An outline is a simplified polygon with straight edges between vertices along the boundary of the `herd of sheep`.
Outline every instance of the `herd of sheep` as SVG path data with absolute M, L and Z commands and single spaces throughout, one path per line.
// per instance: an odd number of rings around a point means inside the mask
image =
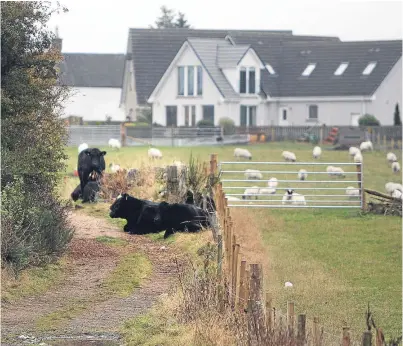
M 262 187 L 254 186 L 245 189 L 241 199 L 251 199 L 253 198 L 257 200 L 259 196 L 275 195 L 278 184 L 278 178 L 272 177 L 268 180 L 267 187 Z M 360 148 L 354 147 L 349 147 L 349 155 L 355 163 L 363 163 L 363 152 L 373 150 L 373 146 L 371 141 L 365 141 L 360 144 Z M 293 204 L 306 205 L 305 197 L 291 189 L 287 189 L 282 199 L 282 204 L 292 203 Z M 402 184 L 389 182 L 385 186 L 387 193 L 393 197 L 398 198 L 403 198 Z M 330 165 L 325 168 L 330 178 L 346 178 L 344 170 L 340 167 Z M 390 165 L 394 173 L 400 173 L 400 165 L 395 154 L 390 152 L 386 156 L 387 161 Z M 263 180 L 263 175 L 258 169 L 246 169 L 244 175 L 247 180 Z M 252 159 L 252 155 L 247 149 L 237 148 L 234 151 L 234 158 Z M 351 186 L 345 188 L 345 193 L 348 198 L 357 198 L 361 196 L 361 189 Z M 296 162 L 297 160 L 295 153 L 288 151 L 282 151 L 282 158 L 287 162 Z M 298 180 L 305 181 L 308 179 L 308 173 L 306 169 L 300 169 L 297 174 Z M 312 153 L 313 159 L 318 160 L 322 154 L 322 149 L 318 146 L 314 146 Z M 228 201 L 240 201 L 240 199 L 234 196 L 227 196 Z

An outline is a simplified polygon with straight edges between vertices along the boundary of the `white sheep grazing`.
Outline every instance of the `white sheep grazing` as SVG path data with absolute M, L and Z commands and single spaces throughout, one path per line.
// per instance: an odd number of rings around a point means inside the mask
M 322 153 L 322 151 L 320 147 L 319 146 L 315 146 L 313 149 L 313 158 L 315 159 L 319 159 Z
M 267 195 L 274 194 L 276 193 L 276 189 L 274 188 L 260 188 L 259 190 L 259 194 Z
M 88 149 L 88 145 L 87 143 L 83 143 L 79 145 L 78 150 L 78 154 L 80 154 L 80 152 L 86 149 Z
M 228 202 L 229 201 L 240 201 L 242 200 L 234 196 L 226 196 Z
M 397 190 L 395 190 L 393 191 L 391 196 L 395 198 L 402 199 L 403 199 L 403 195 L 401 191 Z
M 340 177 L 344 178 L 345 177 L 344 170 L 342 168 L 333 166 L 328 166 L 326 169 L 327 173 L 331 176 L 329 177 Z
M 349 154 L 352 158 L 353 157 L 358 153 L 356 152 L 360 152 L 360 149 L 356 147 L 352 146 L 354 147 L 350 147 L 349 150 Z
M 388 152 L 386 157 L 388 162 L 391 163 L 397 161 L 398 161 L 396 155 L 394 153 L 390 152 Z
M 306 205 L 306 201 L 304 196 L 293 191 L 295 190 L 292 189 L 287 189 L 285 194 L 283 195 L 282 202 L 283 206 L 285 204 L 302 205 Z
M 235 149 L 234 150 L 234 157 L 239 158 L 245 158 L 251 160 L 252 160 L 252 155 L 247 149 L 237 148 Z
M 395 174 L 396 173 L 400 172 L 401 168 L 399 162 L 395 161 L 396 162 L 392 162 L 392 170 Z
M 282 153 L 282 157 L 286 160 L 284 161 L 290 161 L 295 162 L 296 160 L 296 155 L 294 153 L 287 151 L 283 151 Z
M 308 174 L 306 170 L 304 169 L 300 169 L 298 173 L 298 179 L 304 181 L 302 180 L 306 180 L 308 176 Z
M 148 149 L 148 157 L 154 159 L 159 158 L 157 159 L 162 159 L 162 154 L 160 150 L 155 148 L 152 148 Z
M 371 151 L 373 150 L 373 146 L 371 141 L 365 141 L 360 144 L 360 150 L 362 151 L 371 150 Z
M 244 193 L 242 197 L 242 199 L 249 199 L 253 197 L 251 196 L 255 196 L 255 199 L 258 199 L 259 189 L 259 187 L 255 186 L 253 186 L 253 187 L 245 189 Z
M 353 186 L 348 186 L 345 191 L 346 195 L 350 198 L 359 197 L 360 195 L 360 190 L 357 188 L 351 187 Z
M 111 138 L 108 142 L 109 147 L 119 149 L 121 148 L 121 144 L 119 140 Z
M 362 163 L 363 159 L 363 157 L 360 151 L 356 153 L 354 157 L 354 162 L 357 163 Z
M 267 186 L 268 184 L 268 187 L 272 188 L 276 188 L 278 185 L 278 179 L 274 177 L 271 177 L 269 180 Z
M 115 173 L 121 170 L 120 165 L 115 164 L 111 163 L 110 164 L 109 166 L 112 173 Z
M 244 175 L 246 179 L 255 179 L 259 180 L 263 179 L 263 177 L 262 173 L 258 170 L 250 169 L 246 169 Z
M 385 184 L 385 189 L 389 195 L 392 195 L 393 191 L 398 190 L 403 193 L 403 188 L 402 184 L 398 183 L 389 182 Z

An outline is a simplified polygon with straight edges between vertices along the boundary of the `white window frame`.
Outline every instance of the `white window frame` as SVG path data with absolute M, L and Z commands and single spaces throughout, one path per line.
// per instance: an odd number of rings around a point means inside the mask
M 240 111 L 239 115 L 239 119 L 240 121 L 239 126 L 243 126 L 241 124 L 241 106 L 246 107 L 246 128 L 248 128 L 252 126 L 249 121 L 250 117 L 250 111 L 251 107 L 255 107 L 256 125 L 253 126 L 258 126 L 257 124 L 258 120 L 257 113 L 257 106 L 255 105 L 245 105 L 241 104 L 239 109 Z
M 309 105 L 308 106 L 308 114 L 307 121 L 310 122 L 318 122 L 319 120 L 319 108 L 317 104 L 311 104 Z M 311 118 L 310 115 L 310 111 L 311 107 L 316 107 L 316 113 L 317 117 L 315 118 Z
M 373 61 L 369 62 L 363 71 L 362 74 L 363 75 L 367 76 L 371 74 L 377 65 L 377 62 L 376 61 Z
M 315 69 L 317 65 L 316 63 L 309 63 L 305 69 L 302 73 L 301 75 L 304 77 L 306 77 L 310 76 Z
M 334 74 L 335 76 L 339 76 L 343 75 L 343 74 L 348 67 L 349 66 L 349 62 L 342 62 L 335 71 Z
M 202 97 L 202 95 L 197 95 L 198 78 L 197 67 L 201 65 L 180 65 L 176 67 L 183 67 L 184 69 L 184 95 L 176 95 L 179 97 Z M 193 86 L 193 94 L 191 95 L 188 94 L 188 70 L 189 68 L 193 68 L 194 77 Z M 202 73 L 203 75 L 203 69 L 201 69 Z M 202 93 L 203 95 L 203 86 L 202 88 Z
M 239 79 L 238 88 L 238 93 L 242 95 L 254 95 L 258 94 L 258 90 L 260 87 L 258 81 L 259 81 L 258 76 L 258 70 L 256 67 L 252 66 L 241 66 L 239 69 L 238 77 Z M 254 93 L 250 93 L 249 90 L 249 81 L 250 69 L 254 69 L 255 75 L 255 91 Z M 246 89 L 245 93 L 241 93 L 240 90 L 240 84 L 241 78 L 240 76 L 242 69 L 245 69 L 246 75 Z
M 184 126 L 186 126 L 186 109 L 188 109 L 189 120 L 189 124 L 188 127 L 195 127 L 197 123 L 197 110 L 196 105 L 183 105 L 183 114 Z M 192 112 L 193 108 L 195 112 L 195 121 L 193 125 L 192 118 Z

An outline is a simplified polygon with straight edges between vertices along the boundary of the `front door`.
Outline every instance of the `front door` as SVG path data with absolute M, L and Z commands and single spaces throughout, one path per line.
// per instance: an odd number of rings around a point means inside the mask
M 362 114 L 356 113 L 351 113 L 351 125 L 354 126 L 359 126 L 359 119 L 361 115 Z
M 177 106 L 166 106 L 166 126 L 169 127 L 176 127 L 177 125 Z
M 287 107 L 280 107 L 279 112 L 279 118 L 278 125 L 281 126 L 288 126 L 289 124 L 289 108 Z

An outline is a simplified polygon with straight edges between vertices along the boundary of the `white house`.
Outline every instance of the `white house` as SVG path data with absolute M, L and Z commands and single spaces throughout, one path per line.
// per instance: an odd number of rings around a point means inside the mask
M 267 31 L 168 29 L 130 29 L 121 101 L 121 107 L 135 116 L 142 107 L 152 107 L 153 121 L 166 126 L 194 126 L 200 119 L 212 119 L 217 126 L 221 117 L 230 117 L 238 126 L 271 125 L 357 125 L 359 117 L 366 113 L 374 114 L 383 125 L 392 125 L 395 105 L 402 105 L 402 40 L 380 41 L 344 42 L 334 37 L 296 36 L 289 31 L 276 32 Z
M 98 54 L 76 53 L 63 53 L 63 60 L 60 65 L 60 82 L 64 85 L 71 87 L 71 95 L 64 105 L 64 117 L 75 116 L 80 117 L 85 121 L 105 121 L 108 117 L 113 121 L 124 121 L 126 116 L 123 111 L 119 106 L 123 81 L 123 74 L 125 59 L 125 54 Z M 59 50 L 61 48 L 61 39 L 58 39 Z

